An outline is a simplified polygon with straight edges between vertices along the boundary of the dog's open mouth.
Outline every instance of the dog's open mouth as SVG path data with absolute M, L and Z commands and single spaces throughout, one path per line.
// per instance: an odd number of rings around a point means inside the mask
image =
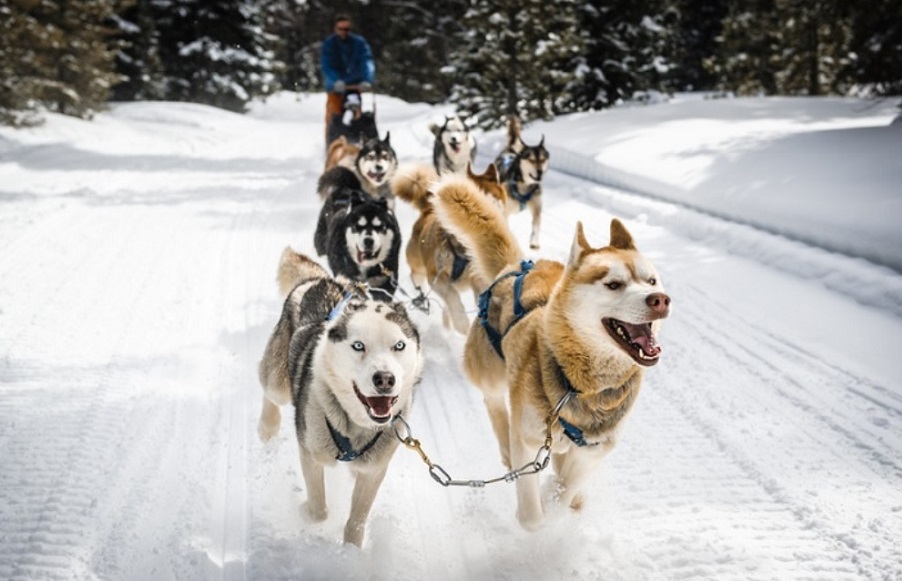
M 358 399 L 366 408 L 368 414 L 372 420 L 378 423 L 387 423 L 391 418 L 391 413 L 393 405 L 397 402 L 398 396 L 364 396 L 354 384 L 354 391 Z
M 357 263 L 361 264 L 366 261 L 371 261 L 376 259 L 378 255 L 378 250 L 364 250 L 357 248 Z
M 602 321 L 607 331 L 624 350 L 639 364 L 645 366 L 655 365 L 659 360 L 662 350 L 652 331 L 651 323 L 635 324 L 628 323 L 612 318 L 604 318 Z
M 461 149 L 461 143 L 459 142 L 450 142 L 449 145 L 453 152 L 455 153 L 459 153 Z
M 382 172 L 370 171 L 372 172 L 367 172 L 367 176 L 372 182 L 377 183 L 381 183 L 385 178 L 387 172 Z

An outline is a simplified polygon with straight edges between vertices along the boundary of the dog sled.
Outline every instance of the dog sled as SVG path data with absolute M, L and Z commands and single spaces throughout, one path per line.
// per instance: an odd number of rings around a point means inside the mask
M 343 135 L 349 144 L 361 144 L 370 139 L 379 138 L 375 117 L 376 112 L 375 93 L 370 92 L 371 100 L 371 110 L 365 110 L 363 100 L 363 93 L 355 86 L 350 86 L 344 94 L 342 112 L 333 114 L 327 129 L 327 147 Z

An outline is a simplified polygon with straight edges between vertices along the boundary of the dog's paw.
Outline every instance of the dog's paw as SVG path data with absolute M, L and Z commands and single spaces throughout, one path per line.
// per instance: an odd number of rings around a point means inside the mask
M 517 509 L 517 517 L 518 521 L 523 528 L 529 531 L 535 531 L 539 529 L 543 520 L 543 515 L 541 511 L 537 512 L 529 510 Z
M 258 425 L 258 435 L 261 441 L 265 443 L 269 442 L 274 437 L 278 434 L 280 425 L 278 421 L 274 424 L 266 422 L 261 420 Z
M 347 544 L 352 544 L 361 547 L 363 542 L 365 529 L 365 525 L 361 524 L 355 524 L 348 522 L 345 527 L 343 541 Z
M 328 516 L 328 509 L 324 506 L 315 506 L 310 502 L 308 501 L 303 503 L 301 507 L 303 515 L 311 522 L 322 522 L 326 520 Z

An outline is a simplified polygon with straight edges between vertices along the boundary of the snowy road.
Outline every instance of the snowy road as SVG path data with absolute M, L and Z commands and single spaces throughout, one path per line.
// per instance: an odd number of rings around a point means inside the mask
M 255 368 L 281 304 L 274 282 L 276 260 L 285 244 L 310 253 L 319 203 L 313 188 L 321 167 L 319 100 L 278 101 L 249 118 L 185 105 L 125 106 L 92 125 L 63 119 L 50 137 L 0 145 L 0 411 L 0 579 L 196 580 L 359 579 L 802 580 L 899 580 L 902 576 L 902 386 L 897 349 L 902 343 L 902 321 L 895 315 L 854 301 L 828 288 L 684 236 L 654 217 L 690 211 L 629 195 L 552 172 L 546 191 L 542 256 L 564 258 L 577 217 L 587 223 L 590 242 L 601 245 L 611 215 L 624 217 L 640 248 L 655 260 L 674 303 L 674 314 L 663 327 L 664 360 L 651 371 L 619 445 L 596 476 L 582 513 L 553 513 L 544 529 L 528 534 L 515 524 L 513 488 L 504 482 L 482 490 L 444 489 L 432 481 L 417 454 L 400 448 L 375 504 L 363 550 L 339 544 L 351 486 L 342 470 L 328 474 L 330 519 L 316 526 L 303 521 L 297 508 L 304 495 L 290 421 L 267 447 L 255 438 L 260 397 Z M 503 472 L 481 400 L 459 371 L 462 338 L 442 329 L 440 313 L 415 315 L 425 339 L 427 366 L 409 424 L 428 454 L 456 478 L 490 478 Z M 425 128 L 430 108 L 390 102 L 380 106 L 380 121 L 402 158 L 429 157 Z M 415 218 L 412 210 L 401 205 L 398 216 L 405 234 Z M 522 240 L 530 227 L 524 214 L 511 222 Z

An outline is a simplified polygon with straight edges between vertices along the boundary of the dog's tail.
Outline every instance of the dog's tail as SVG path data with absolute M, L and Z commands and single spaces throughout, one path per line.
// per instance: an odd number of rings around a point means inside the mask
M 290 247 L 286 247 L 282 253 L 277 272 L 277 278 L 278 286 L 282 296 L 287 297 L 298 285 L 311 279 L 329 277 L 328 272 L 317 263 L 306 256 L 297 252 Z
M 517 264 L 525 256 L 509 228 L 502 210 L 469 179 L 463 176 L 452 175 L 444 178 L 437 184 L 433 202 L 437 218 L 442 227 L 458 239 L 465 248 L 474 268 L 473 274 L 480 289 L 486 288 L 508 266 Z
M 436 171 L 431 165 L 419 163 L 402 166 L 397 170 L 391 180 L 390 186 L 394 196 L 411 204 L 422 212 L 430 206 L 430 188 L 438 178 Z
M 519 148 L 521 140 L 522 125 L 518 116 L 514 114 L 509 116 L 508 122 L 507 133 L 508 134 L 507 149 L 513 151 L 517 151 Z

